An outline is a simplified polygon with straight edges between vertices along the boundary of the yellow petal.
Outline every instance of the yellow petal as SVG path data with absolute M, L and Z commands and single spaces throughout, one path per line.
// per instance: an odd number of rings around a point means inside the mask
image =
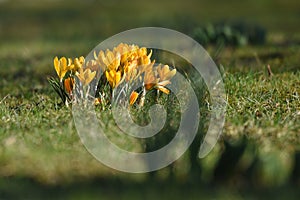
M 150 59 L 152 55 L 152 50 L 151 50 L 147 57 Z
M 70 58 L 68 58 L 68 66 L 72 65 L 72 59 Z
M 85 81 L 84 85 L 88 85 L 94 78 L 96 74 L 95 70 L 94 72 L 90 72 L 92 71 L 90 69 L 86 69 L 84 72 L 84 77 Z
M 85 59 L 84 56 L 80 56 L 79 59 L 80 63 L 84 63 Z
M 96 71 L 89 73 L 89 75 L 87 79 L 86 80 L 86 85 L 88 85 L 94 78 L 96 74 Z
M 93 54 L 95 60 L 99 59 L 98 58 L 97 53 L 96 55 L 96 51 L 94 51 Z
M 75 65 L 73 64 L 69 66 L 68 65 L 68 70 L 75 71 L 77 71 L 75 69 Z
M 58 76 L 60 77 L 60 69 L 58 57 L 56 56 L 54 59 L 54 67 Z
M 165 80 L 160 82 L 159 83 L 160 86 L 165 86 L 171 83 L 169 80 Z
M 103 51 L 100 51 L 98 55 L 98 60 L 101 66 L 102 65 L 103 65 L 103 69 L 104 68 L 108 67 L 109 63 L 107 61 Z
M 111 75 L 112 74 L 107 71 L 105 71 L 106 78 L 110 85 L 113 86 L 113 80 L 111 76 Z
M 74 86 L 74 79 L 70 77 L 64 80 L 64 85 L 66 90 L 70 95 L 72 91 Z
M 114 55 L 111 51 L 107 51 L 106 53 L 106 57 L 108 61 L 109 65 L 113 63 L 115 58 L 114 59 Z
M 78 71 L 82 66 L 84 62 L 84 57 L 82 56 L 79 58 L 75 58 L 74 60 L 74 64 L 73 71 Z
M 169 68 L 169 66 L 168 65 L 164 65 L 162 69 L 163 73 L 166 74 L 170 71 Z
M 176 73 L 176 69 L 173 69 L 171 72 L 171 77 L 173 77 Z
M 169 94 L 170 92 L 168 89 L 162 86 L 157 86 L 156 88 L 166 94 Z
M 130 105 L 133 105 L 136 101 L 139 95 L 137 92 L 133 91 L 130 96 Z
M 147 55 L 147 49 L 144 47 L 143 47 L 138 50 L 139 56 L 142 56 Z
M 116 72 L 114 70 L 110 70 L 109 74 L 111 78 L 113 78 L 114 80 L 115 74 Z
M 78 73 L 77 71 L 75 75 L 78 77 L 78 78 L 82 84 L 84 83 L 83 70 L 84 69 L 80 69 Z
M 120 83 L 121 77 L 121 73 L 119 70 L 117 73 L 116 71 L 115 78 L 115 85 L 118 85 L 119 81 Z
M 67 59 L 64 57 L 63 56 L 60 60 L 60 64 L 61 72 L 60 76 L 61 80 L 62 80 L 69 69 L 68 65 L 67 64 Z
M 63 56 L 60 60 L 60 65 L 63 70 L 65 70 L 67 67 L 67 59 L 64 57 Z

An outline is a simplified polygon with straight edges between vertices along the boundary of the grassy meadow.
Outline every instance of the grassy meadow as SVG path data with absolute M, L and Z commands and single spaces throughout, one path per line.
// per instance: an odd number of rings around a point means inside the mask
M 42 1 L 0 0 L 0 195 L 0 199 L 150 199 L 158 198 L 163 199 L 257 199 L 298 199 L 300 183 L 300 28 L 298 24 L 300 16 L 300 4 L 298 0 L 232 1 L 202 1 L 190 0 L 183 2 L 179 0 L 169 1 L 122 1 L 114 0 L 94 1 L 48 0 Z M 156 172 L 143 174 L 127 174 L 110 169 L 96 160 L 85 148 L 76 132 L 71 109 L 64 106 L 58 96 L 48 83 L 47 78 L 56 76 L 52 60 L 56 56 L 76 57 L 87 54 L 103 40 L 121 31 L 144 26 L 157 26 L 175 29 L 191 36 L 195 27 L 205 27 L 208 23 L 228 23 L 258 25 L 266 31 L 265 39 L 262 43 L 237 46 L 224 44 L 218 51 L 218 45 L 210 45 L 206 47 L 221 70 L 223 74 L 228 100 L 226 120 L 222 135 L 213 151 L 203 159 L 197 159 L 197 153 L 201 139 L 199 135 L 188 151 L 180 159 L 170 166 Z M 121 139 L 111 133 L 116 141 Z

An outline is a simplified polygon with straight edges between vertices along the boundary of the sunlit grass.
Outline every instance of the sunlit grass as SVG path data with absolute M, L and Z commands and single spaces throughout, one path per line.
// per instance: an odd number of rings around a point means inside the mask
M 17 46 L 6 51 L 2 50 L 0 56 L 6 60 L 7 69 L 1 68 L 0 72 L 2 76 L 0 83 L 2 89 L 0 95 L 0 118 L 1 156 L 0 161 L 2 165 L 0 172 L 1 176 L 19 176 L 32 177 L 44 183 L 69 182 L 78 177 L 107 177 L 112 172 L 107 168 L 96 161 L 85 149 L 76 133 L 70 109 L 65 108 L 47 82 L 47 75 L 56 75 L 52 65 L 52 56 L 42 56 L 54 51 L 57 44 L 53 43 L 43 50 L 36 44 L 29 46 L 28 56 Z M 279 72 L 284 70 L 283 66 L 272 67 L 274 75 L 270 77 L 264 67 L 241 72 L 237 67 L 225 66 L 224 80 L 228 97 L 228 107 L 223 137 L 220 141 L 221 146 L 223 140 L 231 142 L 238 141 L 245 136 L 257 148 L 263 150 L 267 148 L 266 152 L 281 149 L 292 159 L 295 151 L 299 151 L 299 104 L 299 85 L 300 76 L 298 71 Z M 290 161 L 286 161 L 288 169 L 287 178 L 291 172 Z M 15 56 L 12 63 L 8 58 L 13 51 Z M 222 147 L 217 156 L 210 155 L 216 159 L 222 155 Z M 286 166 L 282 166 L 274 170 L 283 170 Z M 266 47 L 265 51 L 260 50 L 263 54 L 269 50 Z M 272 181 L 273 176 L 266 181 Z M 239 72 L 235 74 L 234 69 Z M 253 159 L 257 155 L 253 154 Z M 210 170 L 215 169 L 211 166 Z M 226 49 L 223 54 L 226 55 Z

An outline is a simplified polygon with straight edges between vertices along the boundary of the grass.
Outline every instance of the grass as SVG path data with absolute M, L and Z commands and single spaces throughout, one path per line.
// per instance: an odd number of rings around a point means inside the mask
M 29 47 L 31 55 L 25 55 L 13 48 L 11 50 L 1 51 L 1 56 L 10 67 L 1 69 L 2 78 L 1 83 L 1 129 L 1 166 L 0 175 L 5 176 L 20 176 L 31 177 L 43 183 L 52 184 L 64 182 L 73 182 L 76 178 L 107 177 L 112 173 L 122 175 L 112 171 L 97 162 L 85 149 L 81 143 L 75 129 L 70 110 L 62 106 L 59 98 L 47 83 L 47 75 L 55 75 L 52 66 L 52 58 L 48 56 L 40 57 L 56 49 L 57 44 L 50 43 L 47 48 L 40 48 L 38 44 Z M 239 141 L 245 135 L 263 155 L 270 151 L 284 150 L 279 154 L 286 153 L 283 157 L 288 160 L 278 160 L 289 165 L 293 165 L 293 157 L 299 150 L 300 139 L 298 134 L 299 130 L 299 95 L 300 91 L 299 84 L 300 73 L 289 69 L 285 72 L 280 66 L 272 65 L 274 75 L 270 78 L 262 64 L 261 68 L 241 71 L 237 66 L 225 66 L 224 80 L 228 96 L 228 107 L 226 121 L 222 138 L 227 142 Z M 289 178 L 294 166 L 290 166 L 285 176 Z M 230 59 L 237 60 L 241 58 L 238 52 L 237 57 Z M 8 59 L 9 55 L 15 55 L 15 59 Z M 282 170 L 287 166 L 280 166 L 277 170 Z M 271 181 L 277 178 L 270 176 Z M 228 61 L 224 56 L 224 62 Z M 253 159 L 257 156 L 253 153 Z M 266 48 L 263 53 L 269 50 Z M 225 50 L 224 55 L 229 51 Z M 223 143 L 221 139 L 220 146 Z M 233 72 L 236 67 L 237 71 Z M 291 60 L 295 59 L 291 56 Z M 218 153 L 221 154 L 223 150 Z
M 284 73 L 276 74 L 269 78 L 262 73 L 256 72 L 258 73 L 251 73 L 244 75 L 235 75 L 229 74 L 225 80 L 227 80 L 228 95 L 232 97 L 229 100 L 228 119 L 232 124 L 237 125 L 245 126 L 245 128 L 252 127 L 261 128 L 265 130 L 269 128 L 273 129 L 274 128 L 279 131 L 276 135 L 275 131 L 272 135 L 278 139 L 286 134 L 284 132 L 288 132 L 292 139 L 284 138 L 285 142 L 295 142 L 295 144 L 299 144 L 299 138 L 297 138 L 297 131 L 299 128 L 298 122 L 299 118 L 299 72 L 291 73 Z M 248 137 L 257 137 L 252 133 L 262 134 L 261 131 L 250 131 Z
M 191 199 L 199 199 L 199 197 L 206 199 L 224 199 L 228 200 L 235 199 L 239 200 L 244 199 L 248 200 L 261 198 L 262 196 L 266 199 L 279 199 L 283 196 L 289 199 L 296 199 L 299 192 L 293 193 L 296 188 L 280 187 L 276 191 L 267 189 L 262 190 L 256 189 L 254 191 L 246 189 L 242 190 L 237 190 L 236 188 L 220 187 L 214 187 L 214 188 L 204 185 L 192 185 L 180 184 L 180 185 L 169 183 L 171 184 L 166 185 L 159 183 L 148 183 L 146 188 L 140 184 L 109 183 L 105 186 L 101 181 L 79 182 L 72 186 L 52 187 L 47 187 L 36 184 L 29 180 L 16 179 L 18 180 L 6 181 L 1 181 L 1 185 L 3 189 L 4 193 L 11 190 L 11 188 L 15 188 L 16 193 L 12 195 L 8 196 L 3 195 L 3 197 L 11 197 L 14 199 L 28 199 L 26 198 L 35 199 L 73 199 L 77 200 L 84 199 L 134 199 L 132 200 L 144 198 L 148 200 L 158 198 L 163 199 L 167 199 L 171 198 L 177 200 L 184 198 Z M 31 190 L 36 190 L 37 192 L 33 194 L 29 194 Z M 18 195 L 22 192 L 23 196 Z M 157 190 L 158 186 L 161 190 Z M 47 192 L 47 196 L 43 195 Z
M 146 10 L 140 18 L 131 23 L 135 15 L 129 15 L 120 21 L 121 12 L 130 6 L 124 2 L 92 5 L 88 3 L 52 3 L 23 5 L 12 2 L 2 3 L 0 10 L 0 61 L 0 167 L 0 198 L 14 197 L 21 199 L 26 197 L 26 191 L 35 191 L 36 198 L 53 191 L 57 195 L 72 199 L 75 195 L 79 195 L 78 199 L 91 198 L 98 196 L 116 198 L 115 190 L 124 194 L 123 199 L 136 199 L 140 197 L 136 191 L 137 185 L 146 185 L 140 189 L 153 198 L 161 195 L 166 199 L 170 194 L 160 193 L 159 183 L 164 187 L 171 183 L 170 191 L 175 199 L 183 195 L 176 190 L 183 185 L 192 186 L 181 190 L 192 193 L 188 196 L 192 199 L 202 195 L 207 198 L 252 199 L 262 195 L 268 198 L 275 198 L 282 195 L 290 199 L 297 197 L 296 188 L 300 183 L 300 138 L 299 134 L 300 106 L 300 73 L 299 69 L 300 43 L 297 21 L 297 0 L 287 4 L 279 0 L 274 2 L 273 9 L 279 15 L 271 18 L 270 1 L 264 1 L 264 9 L 258 8 L 257 14 L 254 18 L 254 22 L 259 21 L 269 32 L 266 44 L 258 46 L 249 46 L 237 48 L 226 47 L 215 60 L 224 67 L 224 80 L 228 97 L 227 117 L 222 136 L 213 152 L 205 159 L 197 160 L 196 155 L 200 142 L 200 136 L 188 152 L 172 166 L 154 173 L 135 175 L 120 173 L 102 165 L 88 153 L 77 135 L 70 109 L 62 106 L 59 98 L 51 88 L 47 81 L 47 77 L 55 75 L 52 62 L 54 55 L 73 57 L 86 54 L 103 39 L 119 31 L 138 26 L 160 24 L 166 27 L 174 27 L 178 30 L 185 30 L 190 28 L 189 22 L 179 26 L 170 18 L 177 16 L 182 19 L 179 9 L 180 2 L 175 0 L 167 13 L 163 9 L 165 4 L 153 14 L 152 9 L 158 7 L 152 2 L 146 2 L 147 6 L 143 4 Z M 233 14 L 229 18 L 247 15 L 243 10 L 233 12 L 226 6 L 222 12 L 214 15 L 208 13 L 215 13 L 215 3 L 202 5 L 207 12 L 199 12 L 198 8 L 192 4 L 184 5 L 189 12 L 186 16 L 190 23 L 199 22 L 205 16 L 208 22 L 223 18 L 228 12 Z M 258 5 L 247 0 L 246 5 L 252 9 Z M 141 13 L 139 3 L 131 10 Z M 207 185 L 218 185 L 217 189 L 208 190 Z M 273 74 L 269 75 L 266 66 L 270 64 Z M 90 9 L 90 13 L 85 13 L 83 9 Z M 124 141 L 116 137 L 116 141 Z M 232 2 L 242 7 L 238 2 Z

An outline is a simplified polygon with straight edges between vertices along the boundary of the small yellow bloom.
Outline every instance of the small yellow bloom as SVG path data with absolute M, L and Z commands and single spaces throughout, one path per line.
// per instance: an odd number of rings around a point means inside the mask
M 169 94 L 170 92 L 165 86 L 171 83 L 170 80 L 176 73 L 176 69 L 170 70 L 169 66 L 168 65 L 164 65 L 163 68 L 160 64 L 156 69 L 159 77 L 159 81 L 156 85 L 155 88 L 166 94 Z
M 88 85 L 94 78 L 96 74 L 96 71 L 93 72 L 88 68 L 84 70 L 81 68 L 80 67 L 79 72 L 76 72 L 76 75 L 84 86 Z
M 103 70 L 109 69 L 110 70 L 118 70 L 118 69 L 120 65 L 120 56 L 118 52 L 113 52 L 109 50 L 106 50 L 106 52 L 100 51 L 98 55 L 94 54 L 95 59 L 99 62 L 99 64 Z
M 70 94 L 72 93 L 74 86 L 74 78 L 70 77 L 68 79 L 67 77 L 64 81 L 64 86 L 66 91 Z
M 170 70 L 169 66 L 168 65 L 164 65 L 162 68 L 160 64 L 157 68 L 158 76 L 159 74 L 160 81 L 170 80 L 176 73 L 176 69 Z
M 118 85 L 121 80 L 121 71 L 111 70 L 108 72 L 109 71 L 104 72 L 106 73 L 106 77 L 108 81 L 112 88 L 114 88 Z
M 133 105 L 136 101 L 139 95 L 137 92 L 133 91 L 130 96 L 130 105 Z
M 124 73 L 126 77 L 126 81 L 129 82 L 130 82 L 136 79 L 138 75 L 137 65 L 137 61 L 134 61 L 130 63 L 126 63 L 126 65 L 124 65 Z
M 62 82 L 63 79 L 69 69 L 69 67 L 67 63 L 67 59 L 64 57 L 63 57 L 58 60 L 58 57 L 55 57 L 54 60 L 54 67 L 61 82 Z
M 85 59 L 82 55 L 81 57 L 77 58 L 74 59 L 74 63 L 73 66 L 72 71 L 75 72 L 79 71 L 80 68 L 82 68 L 83 63 L 84 65 Z
M 93 60 L 89 60 L 85 65 L 85 67 L 91 69 L 91 71 L 95 71 L 99 72 L 100 68 L 99 63 L 97 61 Z

